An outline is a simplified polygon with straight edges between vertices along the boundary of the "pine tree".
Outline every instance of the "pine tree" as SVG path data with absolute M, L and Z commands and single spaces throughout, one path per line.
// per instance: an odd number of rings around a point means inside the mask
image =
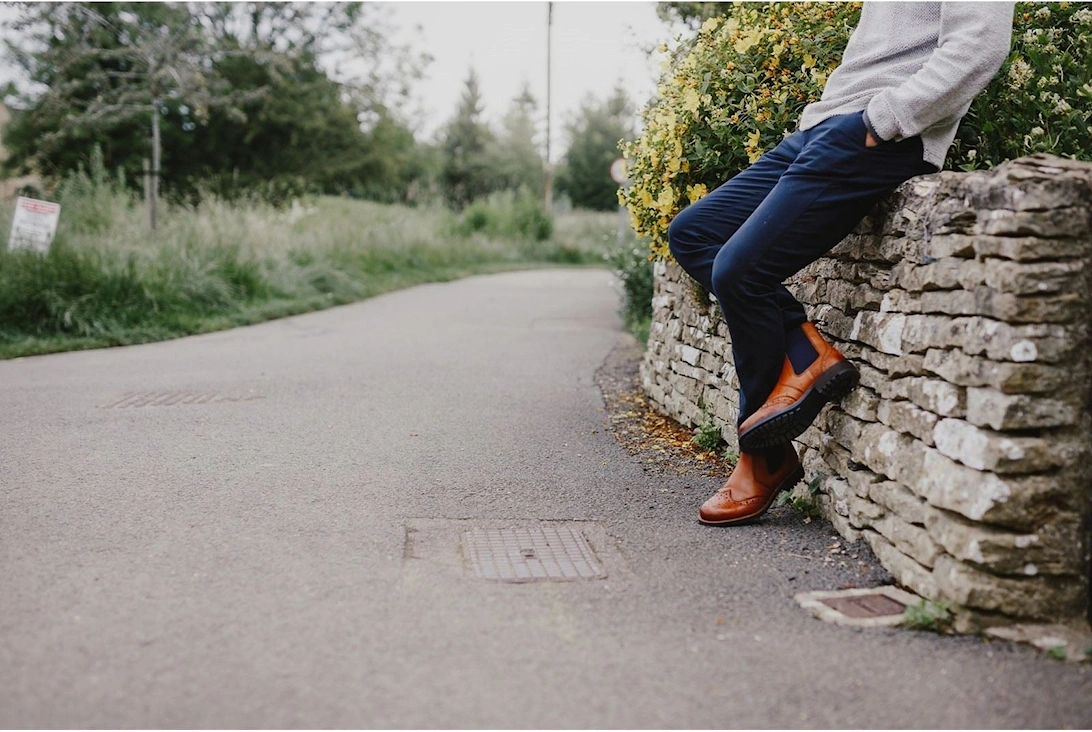
M 582 102 L 579 112 L 568 120 L 565 126 L 569 144 L 558 175 L 558 191 L 568 195 L 574 206 L 597 210 L 610 210 L 617 207 L 617 185 L 610 176 L 611 163 L 620 157 L 619 142 L 633 134 L 634 107 L 623 89 L 619 86 L 608 99 L 601 101 L 589 96 Z
M 539 199 L 542 195 L 544 182 L 544 163 L 538 140 L 537 103 L 526 84 L 519 95 L 513 99 L 503 121 L 494 154 L 497 182 L 503 189 L 527 191 Z
M 443 146 L 444 162 L 441 174 L 441 182 L 445 197 L 451 205 L 458 209 L 497 188 L 497 178 L 490 159 L 490 154 L 495 138 L 489 127 L 482 119 L 483 106 L 477 74 L 472 68 L 465 82 L 465 86 L 455 115 L 445 129 Z

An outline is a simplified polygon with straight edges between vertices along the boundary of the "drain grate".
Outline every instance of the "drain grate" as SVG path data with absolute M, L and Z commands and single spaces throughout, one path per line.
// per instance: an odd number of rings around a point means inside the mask
M 504 582 L 568 581 L 602 579 L 606 574 L 583 534 L 571 527 L 540 526 L 490 529 L 478 528 L 463 533 L 463 543 L 474 574 L 481 579 Z
M 128 393 L 120 399 L 114 402 L 99 406 L 106 409 L 118 409 L 160 406 L 171 406 L 228 402 L 240 402 L 265 398 L 258 395 L 251 395 L 236 397 L 209 392 L 201 393 L 177 391 L 148 391 L 142 392 Z

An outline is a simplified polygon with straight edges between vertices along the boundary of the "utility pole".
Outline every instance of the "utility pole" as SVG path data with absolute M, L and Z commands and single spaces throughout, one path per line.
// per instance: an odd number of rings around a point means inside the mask
M 546 142 L 546 156 L 544 169 L 545 173 L 544 200 L 545 207 L 549 213 L 552 209 L 552 203 L 553 171 L 551 159 L 552 108 L 551 104 L 552 98 L 551 74 L 552 70 L 552 24 L 553 2 L 547 2 L 547 75 L 546 108 L 547 117 L 546 124 L 547 129 Z

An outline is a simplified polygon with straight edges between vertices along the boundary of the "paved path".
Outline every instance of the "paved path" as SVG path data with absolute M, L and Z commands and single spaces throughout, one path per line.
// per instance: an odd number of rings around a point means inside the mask
M 0 727 L 506 727 L 1091 726 L 1092 668 L 1067 666 L 1016 646 L 902 631 L 861 632 L 826 625 L 804 614 L 790 599 L 795 592 L 853 582 L 855 569 L 821 561 L 832 531 L 786 510 L 757 526 L 710 530 L 692 519 L 711 482 L 676 484 L 646 476 L 606 429 L 594 371 L 622 337 L 607 273 L 573 270 L 504 274 L 420 287 L 330 311 L 167 343 L 0 362 Z M 546 520 L 579 521 L 610 576 L 599 581 L 513 585 L 477 581 L 464 571 L 459 536 L 472 528 L 526 525 Z

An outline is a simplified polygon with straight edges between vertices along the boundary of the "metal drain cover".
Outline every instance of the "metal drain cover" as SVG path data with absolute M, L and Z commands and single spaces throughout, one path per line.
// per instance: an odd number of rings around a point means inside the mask
M 903 620 L 906 608 L 917 603 L 921 598 L 893 586 L 882 586 L 875 588 L 809 592 L 798 594 L 795 598 L 801 606 L 820 619 L 837 624 L 859 627 L 878 627 L 899 625 Z
M 893 615 L 901 616 L 905 611 L 906 605 L 882 594 L 871 594 L 852 597 L 828 598 L 819 601 L 850 618 L 870 618 Z
M 232 396 L 210 392 L 200 393 L 179 391 L 147 391 L 128 393 L 122 398 L 111 403 L 99 406 L 106 409 L 118 409 L 215 403 L 248 401 L 265 398 L 259 395 Z
M 509 528 L 477 528 L 463 533 L 463 545 L 475 576 L 485 580 L 520 583 L 543 581 L 569 581 L 603 579 L 606 574 L 586 539 L 580 531 L 568 526 L 537 526 Z

